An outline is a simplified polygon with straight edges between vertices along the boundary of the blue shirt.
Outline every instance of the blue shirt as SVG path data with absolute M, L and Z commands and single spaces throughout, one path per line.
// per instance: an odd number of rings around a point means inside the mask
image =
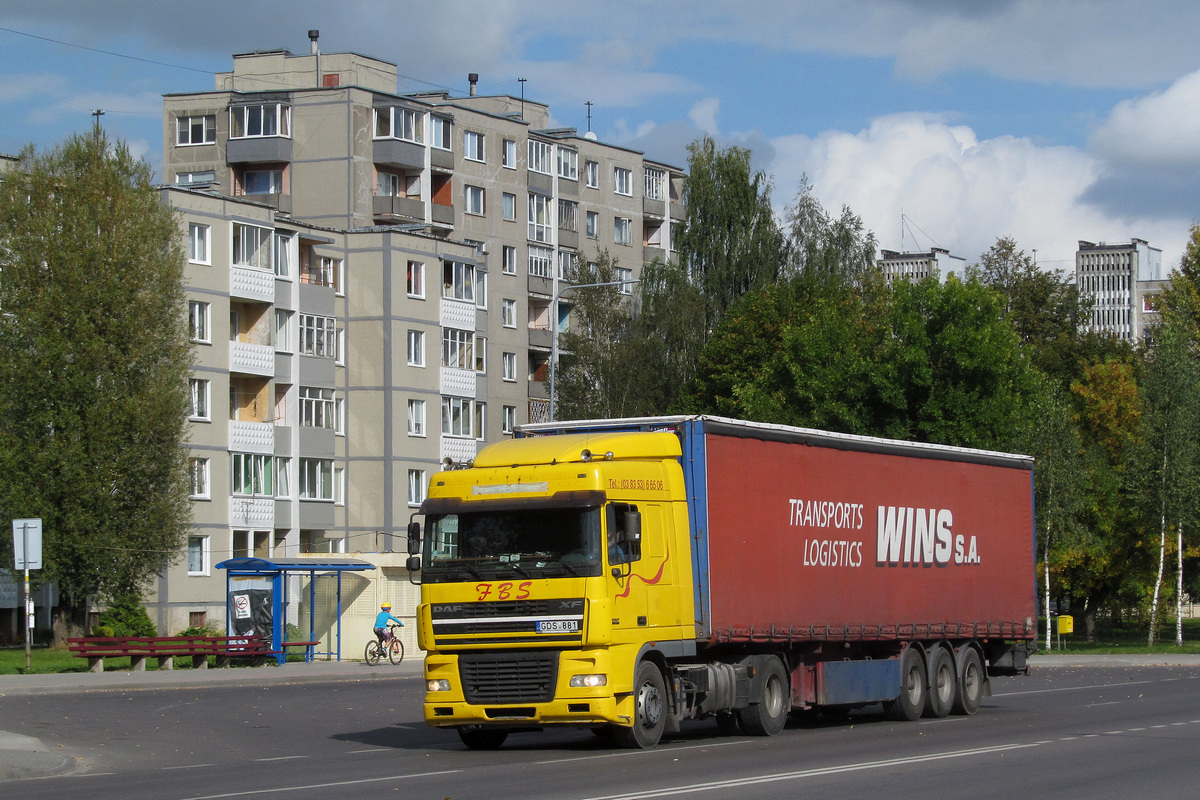
M 385 628 L 389 620 L 394 621 L 401 626 L 403 626 L 403 622 L 386 611 L 380 611 L 375 619 L 374 628 Z

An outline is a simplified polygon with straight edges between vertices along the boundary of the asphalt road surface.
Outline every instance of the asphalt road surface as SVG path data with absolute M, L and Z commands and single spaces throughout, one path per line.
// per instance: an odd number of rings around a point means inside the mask
M 420 718 L 421 679 L 411 676 L 354 683 L 101 692 L 0 698 L 0 729 L 36 738 L 78 760 L 73 774 L 0 783 L 0 798 L 315 798 L 380 796 L 464 800 L 472 798 L 581 800 L 692 797 L 718 800 L 801 797 L 1010 798 L 1191 797 L 1197 793 L 1195 758 L 1200 751 L 1200 669 L 1182 667 L 1038 668 L 1031 677 L 993 680 L 994 693 L 975 717 L 900 723 L 885 720 L 877 706 L 846 715 L 791 722 L 776 738 L 720 737 L 713 722 L 692 723 L 651 751 L 616 751 L 586 731 L 565 730 L 513 735 L 499 752 L 466 751 L 453 732 L 428 729 Z

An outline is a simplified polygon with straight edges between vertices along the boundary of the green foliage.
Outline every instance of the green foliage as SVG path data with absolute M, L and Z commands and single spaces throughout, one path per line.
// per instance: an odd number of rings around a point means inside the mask
M 98 130 L 95 135 L 73 137 L 53 151 L 40 155 L 28 147 L 0 190 L 0 334 L 0 426 L 0 517 L 42 517 L 44 569 L 36 577 L 57 582 L 63 599 L 134 594 L 179 555 L 190 516 L 184 447 L 189 351 L 182 279 L 183 259 L 177 222 L 151 185 L 151 167 L 134 159 L 123 144 L 111 145 Z
M 113 636 L 127 636 L 150 637 L 158 636 L 156 628 L 146 612 L 140 597 L 133 595 L 123 595 L 112 600 L 105 611 L 99 615 L 99 625 L 111 629 Z
M 841 216 L 835 219 L 828 213 L 813 194 L 813 189 L 805 176 L 802 180 L 802 187 L 784 216 L 789 248 L 788 270 L 791 275 L 804 275 L 824 281 L 833 280 L 861 283 L 868 274 L 876 270 L 876 241 L 873 233 L 864 229 L 861 219 L 847 206 L 843 206 Z

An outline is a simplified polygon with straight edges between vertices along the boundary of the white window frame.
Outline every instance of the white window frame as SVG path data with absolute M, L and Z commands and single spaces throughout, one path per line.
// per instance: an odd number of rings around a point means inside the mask
M 516 329 L 516 300 L 506 298 L 502 300 L 501 312 L 502 327 Z
M 425 470 L 417 469 L 408 469 L 408 481 L 407 500 L 409 507 L 419 507 L 425 498 L 427 482 Z
M 625 167 L 614 166 L 613 171 L 613 175 L 614 193 L 619 195 L 628 196 L 632 196 L 632 170 Z
M 302 355 L 326 358 L 337 358 L 337 336 L 336 319 L 332 317 L 326 317 L 318 315 L 300 314 L 299 318 L 297 350 Z
M 204 265 L 211 265 L 211 229 L 209 225 L 194 222 L 189 224 L 189 262 Z
M 474 370 L 474 358 L 473 349 L 475 338 L 473 332 L 467 330 L 445 327 L 442 330 L 442 343 L 441 366 L 454 369 L 469 370 Z
M 475 401 L 473 405 L 473 422 L 475 438 L 481 441 L 485 439 L 486 435 L 486 424 L 487 406 L 486 402 L 479 401 Z
M 283 179 L 284 169 L 249 169 L 242 172 L 242 191 L 244 195 L 284 194 Z M 266 183 L 251 188 L 252 176 L 255 182 L 264 181 Z
M 502 380 L 508 382 L 516 382 L 516 353 L 512 352 L 504 352 L 502 355 Z
M 345 506 L 346 502 L 346 471 L 345 467 L 335 465 L 333 468 L 333 501 L 336 506 Z
M 298 391 L 299 407 L 299 427 L 305 427 L 331 429 L 336 429 L 336 402 L 334 389 L 326 387 L 300 386 Z
M 514 431 L 515 427 L 516 407 L 511 405 L 504 405 L 502 408 L 502 434 L 511 435 Z
M 230 476 L 231 496 L 259 496 L 274 497 L 273 480 L 273 456 L 266 454 L 231 452 L 230 457 Z
M 558 229 L 574 232 L 577 230 L 577 222 L 578 202 L 561 198 L 558 200 Z
M 666 171 L 655 167 L 646 166 L 644 169 L 644 196 L 648 199 L 662 201 L 666 200 Z
M 471 215 L 482 216 L 485 214 L 485 188 L 466 184 L 464 186 L 464 212 Z
M 517 143 L 515 140 L 505 139 L 502 142 L 502 167 L 510 169 L 517 169 Z
M 292 245 L 295 235 L 284 231 L 275 230 L 273 237 L 273 250 L 272 263 L 274 273 L 277 279 L 290 280 L 292 276 L 293 256 Z
M 599 163 L 595 161 L 586 161 L 584 170 L 585 174 L 585 183 L 588 188 L 599 188 Z
M 299 458 L 298 490 L 299 499 L 333 502 L 334 498 L 333 475 L 333 469 L 334 463 L 332 459 L 309 458 Z
M 475 131 L 463 130 L 464 155 L 463 159 L 482 163 L 486 163 L 485 134 Z
M 443 262 L 443 288 L 442 297 L 448 299 L 455 299 L 474 302 L 475 276 L 475 265 L 463 262 L 447 260 Z
M 273 230 L 269 228 L 235 222 L 232 225 L 232 265 L 274 272 L 274 267 L 272 262 Z
M 431 138 L 431 146 L 436 149 L 449 151 L 452 150 L 452 138 L 453 124 L 451 120 L 445 117 L 434 115 L 430 115 Z
M 567 180 L 578 181 L 578 151 L 560 146 L 557 149 L 557 158 L 558 176 Z
M 549 143 L 533 139 L 528 139 L 528 157 L 527 166 L 529 171 L 542 174 L 552 175 L 553 159 L 553 146 Z
M 599 216 L 599 212 L 590 210 L 586 212 L 585 232 L 588 238 L 594 239 L 598 239 Z
M 422 262 L 410 260 L 407 265 L 407 289 L 408 297 L 416 299 L 425 299 L 425 264 Z
M 425 334 L 423 330 L 409 329 L 407 332 L 406 342 L 407 354 L 407 365 L 411 367 L 424 368 L 426 364 L 425 351 Z
M 474 356 L 475 362 L 474 367 L 476 372 L 482 374 L 486 374 L 487 337 L 477 334 L 474 336 Z
M 420 111 L 398 106 L 391 106 L 374 109 L 375 118 L 374 139 L 397 139 L 422 144 L 423 119 L 424 114 Z M 381 120 L 384 126 L 381 132 Z
M 577 252 L 569 250 L 560 250 L 558 253 L 558 258 L 557 275 L 559 279 L 567 279 L 578 265 L 579 257 Z
M 189 480 L 189 498 L 194 499 L 211 499 L 211 474 L 210 459 L 202 457 L 191 457 L 188 462 Z
M 289 353 L 293 351 L 292 346 L 292 332 L 291 325 L 294 312 L 290 310 L 276 308 L 275 311 L 275 348 L 276 352 Z
M 614 243 L 621 245 L 632 245 L 632 219 L 623 217 L 614 217 Z
M 614 279 L 622 282 L 617 288 L 619 294 L 626 295 L 632 295 L 632 289 L 633 273 L 632 269 L 623 267 L 616 267 L 614 270 Z
M 212 144 L 216 144 L 216 115 L 211 113 L 206 115 L 190 115 L 176 118 L 177 128 L 177 146 L 192 146 Z M 195 139 L 198 131 L 200 139 Z
M 443 396 L 441 400 L 442 418 L 442 436 L 454 438 L 472 438 L 471 426 L 473 419 L 472 399 L 468 398 L 449 396 Z
M 237 105 L 230 108 L 230 139 L 282 137 L 290 139 L 290 105 L 283 103 L 258 103 Z M 257 109 L 257 119 L 253 109 Z
M 475 298 L 475 304 L 477 308 L 486 310 L 487 304 L 487 280 L 488 274 L 486 270 L 476 268 L 475 273 L 475 288 L 474 292 Z
M 505 221 L 516 221 L 515 213 L 516 195 L 508 192 L 502 192 L 502 216 Z
M 201 577 L 209 576 L 211 572 L 211 541 L 210 536 L 203 534 L 188 534 L 186 563 L 187 567 L 187 575 Z M 198 568 L 194 569 L 191 559 L 193 551 L 193 543 L 197 544 L 197 551 L 200 561 Z
M 211 344 L 211 304 L 205 301 L 191 300 L 189 304 L 189 340 L 196 343 Z
M 514 276 L 517 272 L 516 259 L 516 246 L 503 245 L 502 248 L 502 273 Z
M 276 456 L 275 461 L 275 494 L 276 498 L 291 498 L 290 481 L 291 457 Z
M 528 275 L 550 279 L 551 275 L 553 256 L 553 251 L 548 248 L 531 245 L 528 248 Z
M 200 170 L 202 171 L 180 172 L 176 173 L 175 184 L 185 186 L 196 184 L 210 184 L 216 181 L 216 176 L 215 170 Z
M 426 401 L 422 399 L 408 399 L 408 416 L 407 420 L 408 430 L 408 436 L 415 438 L 424 438 L 427 436 L 426 411 Z
M 211 422 L 211 381 L 203 378 L 189 378 L 189 420 Z
M 547 243 L 551 241 L 550 211 L 550 204 L 551 198 L 535 192 L 528 192 L 528 223 L 527 238 L 531 241 L 542 243 Z

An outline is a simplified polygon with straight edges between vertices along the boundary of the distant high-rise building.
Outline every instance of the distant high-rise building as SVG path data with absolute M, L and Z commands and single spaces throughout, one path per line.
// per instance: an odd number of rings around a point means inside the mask
M 1093 303 L 1087 326 L 1090 330 L 1109 333 L 1134 343 L 1141 342 L 1146 334 L 1146 328 L 1157 318 L 1149 305 L 1149 298 L 1161 290 L 1167 280 L 1163 272 L 1161 249 L 1152 247 L 1145 240 L 1133 238 L 1130 242 L 1119 244 L 1096 243 L 1080 240 L 1076 257 L 1075 282 L 1083 298 Z
M 950 254 L 948 250 L 932 247 L 929 252 L 913 253 L 882 250 L 878 265 L 890 282 L 901 278 L 913 281 L 918 281 L 933 275 L 943 282 L 952 274 L 961 277 L 965 268 L 965 259 Z

